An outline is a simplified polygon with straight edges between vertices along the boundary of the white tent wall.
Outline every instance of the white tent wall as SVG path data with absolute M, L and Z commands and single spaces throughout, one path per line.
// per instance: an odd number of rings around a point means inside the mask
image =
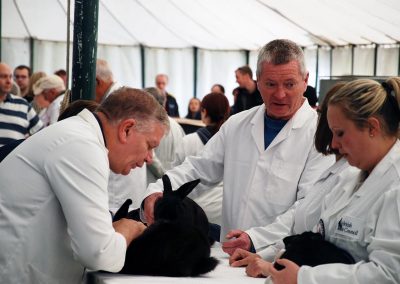
M 347 46 L 343 47 L 337 47 L 332 50 L 332 60 L 331 75 L 334 76 L 347 76 L 352 74 L 352 50 L 350 46 Z
M 154 86 L 154 78 L 157 73 L 167 73 L 170 78 L 169 91 L 175 95 L 179 104 L 181 117 L 186 114 L 188 101 L 194 94 L 195 83 L 197 96 L 201 98 L 208 93 L 212 84 L 217 83 L 224 85 L 229 101 L 233 103 L 231 93 L 236 86 L 234 70 L 247 62 L 253 70 L 255 79 L 257 50 L 268 41 L 278 38 L 289 38 L 304 47 L 307 67 L 310 73 L 309 84 L 318 88 L 318 80 L 323 77 L 349 75 L 399 76 L 400 0 L 342 0 L 330 1 L 306 0 L 301 2 L 288 0 L 99 0 L 98 50 L 97 56 L 108 61 L 119 84 L 142 88 L 143 79 L 146 86 Z M 42 70 L 49 74 L 60 68 L 65 68 L 65 48 L 67 20 L 67 0 L 2 0 L 2 60 L 12 66 L 33 64 L 34 71 Z M 195 73 L 194 47 L 197 48 L 197 68 Z M 144 49 L 144 63 L 141 59 L 141 45 Z M 71 11 L 71 21 L 74 14 L 72 4 Z
M 166 90 L 176 98 L 179 108 L 180 117 L 186 115 L 188 101 L 193 96 L 194 82 L 193 76 L 194 64 L 193 48 L 173 49 L 147 48 L 145 50 L 145 87 L 155 86 L 155 76 L 160 73 L 167 74 L 169 78 L 169 82 Z
M 233 89 L 237 87 L 235 76 L 235 70 L 241 66 L 246 65 L 246 56 L 245 51 L 221 51 L 199 50 L 198 55 L 198 74 L 197 97 L 201 99 L 210 92 L 212 85 L 217 83 L 223 85 L 225 89 L 226 94 L 231 106 L 233 103 L 233 98 L 232 93 Z
M 1 45 L 2 48 L 1 53 L 1 60 L 8 64 L 12 67 L 16 67 L 16 66 L 21 64 L 29 66 L 30 64 L 30 43 L 29 39 L 4 38 L 1 38 Z
M 398 45 L 389 45 L 379 46 L 377 56 L 377 76 L 395 76 L 399 74 L 400 70 L 399 71 L 400 58 L 399 51 L 400 45 L 396 44 Z
M 362 46 L 354 47 L 354 59 L 352 75 L 373 76 L 374 74 L 374 58 L 375 48 L 376 47 L 368 45 L 370 46 Z
M 142 86 L 141 58 L 140 51 L 140 47 L 136 46 L 121 46 L 103 45 L 99 45 L 97 51 L 97 57 L 106 60 L 109 64 L 114 76 L 114 80 L 118 82 L 120 85 L 133 87 L 136 88 L 141 88 Z

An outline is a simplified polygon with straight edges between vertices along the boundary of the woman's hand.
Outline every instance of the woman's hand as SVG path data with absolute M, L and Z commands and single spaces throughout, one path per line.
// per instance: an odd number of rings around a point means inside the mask
M 251 277 L 265 277 L 269 276 L 269 272 L 270 268 L 272 265 L 273 264 L 260 258 L 253 258 L 249 263 L 247 267 L 246 268 L 246 274 Z
M 281 265 L 285 267 L 285 268 L 279 271 L 274 268 L 272 264 L 269 268 L 269 275 L 270 275 L 272 279 L 274 284 L 297 284 L 297 278 L 298 272 L 300 267 L 295 263 L 289 260 L 285 259 L 277 259 L 276 262 Z

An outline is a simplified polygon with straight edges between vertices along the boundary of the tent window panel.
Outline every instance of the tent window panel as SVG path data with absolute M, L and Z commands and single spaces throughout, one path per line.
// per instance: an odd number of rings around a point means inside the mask
M 210 92 L 212 85 L 216 83 L 222 84 L 224 86 L 226 95 L 231 106 L 233 103 L 232 90 L 238 86 L 236 82 L 235 73 L 236 69 L 246 64 L 246 51 L 221 51 L 199 50 L 198 57 L 198 81 L 197 94 L 200 99 Z M 251 67 L 255 78 L 256 70 Z
M 56 70 L 61 69 L 66 70 L 66 58 L 67 52 L 66 50 L 67 46 L 66 42 L 45 41 L 39 40 L 34 40 L 34 50 L 33 71 L 42 71 L 48 74 L 53 74 Z M 70 45 L 71 55 L 72 60 L 72 44 Z M 72 65 L 70 65 L 70 70 L 72 73 Z
M 356 75 L 369 76 L 373 76 L 374 74 L 374 57 L 375 47 L 373 46 L 358 46 L 360 47 L 355 47 L 354 52 L 354 69 L 353 74 Z
M 258 57 L 258 50 L 254 50 L 256 51 L 250 51 L 249 54 L 249 66 L 253 71 L 253 78 L 256 80 L 257 61 Z
M 321 79 L 326 78 L 331 76 L 331 49 L 329 48 L 319 48 L 318 51 L 318 78 L 317 85 L 316 90 L 317 88 L 317 94 L 319 94 L 320 82 Z
M 399 68 L 399 45 L 393 45 L 389 47 L 384 46 L 380 46 L 378 49 L 377 60 L 377 76 L 398 76 L 400 71 Z
M 140 47 L 136 46 L 124 46 L 102 45 L 98 45 L 97 52 L 97 58 L 103 59 L 107 61 L 112 71 L 114 76 L 114 80 L 118 82 L 121 86 L 127 86 L 137 88 L 141 88 L 141 84 L 142 80 L 141 76 L 141 68 Z
M 1 56 L 2 62 L 8 63 L 12 69 L 19 65 L 25 65 L 30 66 L 30 61 L 29 40 L 25 39 L 21 39 L 1 38 Z
M 337 76 L 352 75 L 352 51 L 350 47 L 346 46 L 347 47 L 338 47 L 333 49 L 332 60 L 332 76 Z
M 308 85 L 315 87 L 316 83 L 316 71 L 317 59 L 317 55 L 318 49 L 315 47 L 311 47 L 313 48 L 308 48 L 304 49 L 305 60 L 306 68 L 308 71 L 309 72 Z
M 193 59 L 193 48 L 172 49 L 152 48 L 145 48 L 145 86 L 148 87 L 155 86 L 155 76 L 160 73 L 168 74 L 169 82 L 166 90 L 173 95 L 177 101 L 179 108 L 180 117 L 185 117 L 189 100 L 193 97 L 194 82 L 193 77 L 194 60 Z

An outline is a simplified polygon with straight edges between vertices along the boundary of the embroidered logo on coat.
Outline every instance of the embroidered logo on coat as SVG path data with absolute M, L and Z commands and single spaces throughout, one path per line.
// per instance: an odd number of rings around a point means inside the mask
M 344 216 L 338 221 L 335 233 L 346 236 L 352 238 L 357 238 L 357 240 L 360 236 L 360 232 L 362 227 L 363 221 L 360 219 L 352 217 L 346 216 Z

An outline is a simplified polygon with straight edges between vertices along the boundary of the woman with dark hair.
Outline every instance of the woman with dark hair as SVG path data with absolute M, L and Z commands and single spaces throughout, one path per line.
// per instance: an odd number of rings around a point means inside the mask
M 200 110 L 201 102 L 202 101 L 197 98 L 191 98 L 189 102 L 188 109 L 188 113 L 185 118 L 199 120 L 201 120 L 201 114 Z
M 225 95 L 218 93 L 210 93 L 203 98 L 201 104 L 201 118 L 206 127 L 200 128 L 197 132 L 186 135 L 183 139 L 183 144 L 176 154 L 175 166 L 181 164 L 187 156 L 196 156 L 200 154 L 204 147 L 204 146 L 214 134 L 218 132 L 222 124 L 226 121 L 229 116 L 230 110 L 229 103 Z M 189 196 L 201 206 L 206 213 L 210 223 L 221 224 L 222 191 L 222 183 L 219 183 L 212 191 L 202 191 L 200 183 Z M 219 232 L 217 237 L 214 238 L 219 240 Z

